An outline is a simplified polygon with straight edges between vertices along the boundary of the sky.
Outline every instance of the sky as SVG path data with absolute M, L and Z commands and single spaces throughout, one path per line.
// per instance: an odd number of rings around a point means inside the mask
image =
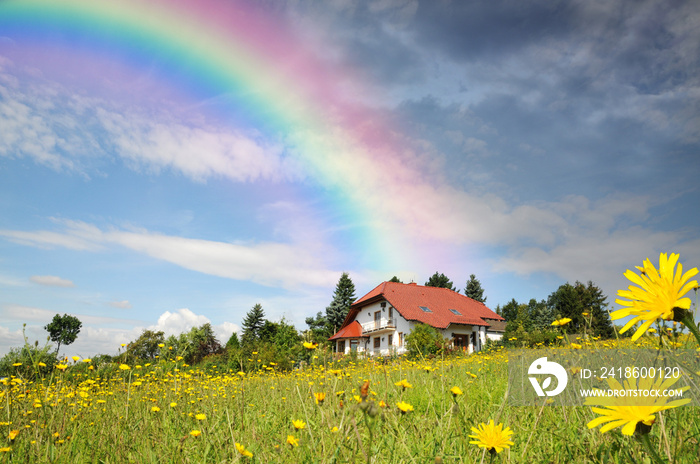
M 481 281 L 489 307 L 546 298 L 564 282 L 591 281 L 601 288 L 615 310 L 615 293 L 629 285 L 622 274 L 648 258 L 658 265 L 659 253 L 678 253 L 685 269 L 700 265 L 698 185 L 700 170 L 700 2 L 659 0 L 503 1 L 395 0 L 264 0 L 90 1 L 0 0 L 0 355 L 23 343 L 23 326 L 29 342 L 46 340 L 45 325 L 57 314 L 73 314 L 84 324 L 76 342 L 60 350 L 67 355 L 113 354 L 147 328 L 175 335 L 209 321 L 222 344 L 241 326 L 246 313 L 259 302 L 271 321 L 287 320 L 303 331 L 306 318 L 326 309 L 342 272 L 348 272 L 360 297 L 391 276 L 423 285 L 434 272 L 445 273 L 462 292 L 471 273 Z

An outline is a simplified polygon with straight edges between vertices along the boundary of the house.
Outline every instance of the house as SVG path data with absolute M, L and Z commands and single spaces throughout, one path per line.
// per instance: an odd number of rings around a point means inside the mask
M 456 348 L 461 348 L 469 352 L 480 351 L 487 339 L 500 340 L 505 330 L 505 320 L 482 303 L 445 288 L 421 286 L 414 283 L 407 284 L 392 282 L 384 282 L 353 303 L 341 328 L 329 339 L 335 342 L 337 353 L 348 353 L 353 350 L 371 355 L 381 355 L 400 354 L 406 351 L 405 344 L 405 336 L 410 333 L 417 323 L 424 323 L 436 328 Z

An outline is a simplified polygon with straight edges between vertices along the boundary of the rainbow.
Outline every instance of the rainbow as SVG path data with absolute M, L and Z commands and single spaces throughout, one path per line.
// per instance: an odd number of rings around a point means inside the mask
M 351 103 L 351 96 L 361 94 L 368 99 L 372 98 L 371 86 L 362 84 L 351 68 L 330 66 L 315 56 L 309 43 L 297 36 L 271 14 L 265 14 L 253 2 L 202 0 L 129 0 L 107 1 L 83 0 L 10 0 L 0 2 L 0 37 L 7 37 L 24 50 L 33 49 L 37 57 L 59 37 L 61 59 L 54 63 L 55 68 L 84 66 L 85 72 L 75 69 L 71 76 L 90 86 L 90 68 L 116 62 L 135 74 L 151 72 L 159 82 L 197 99 L 224 97 L 229 118 L 282 142 L 287 152 L 296 157 L 322 189 L 330 204 L 357 226 L 357 244 L 375 261 L 371 264 L 378 270 L 407 270 L 428 251 L 410 242 L 408 230 L 417 226 L 421 218 L 396 218 L 382 204 L 382 197 L 403 196 L 410 202 L 412 188 L 420 183 L 419 174 L 405 165 L 404 156 L 411 151 L 397 134 L 401 132 L 380 112 Z

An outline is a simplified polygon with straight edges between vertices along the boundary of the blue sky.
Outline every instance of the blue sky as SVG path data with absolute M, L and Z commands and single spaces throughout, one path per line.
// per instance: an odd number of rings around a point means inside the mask
M 240 326 L 246 312 L 259 302 L 270 320 L 288 319 L 301 331 L 305 318 L 326 309 L 342 271 L 350 272 L 359 297 L 393 275 L 422 284 L 436 271 L 447 274 L 461 290 L 472 272 L 481 280 L 491 309 L 510 300 L 544 299 L 565 281 L 594 281 L 613 303 L 616 290 L 627 286 L 622 273 L 648 258 L 657 263 L 659 252 L 678 252 L 686 269 L 700 265 L 699 219 L 697 215 L 700 141 L 700 4 L 693 2 L 643 1 L 515 2 L 469 1 L 259 1 L 260 13 L 284 24 L 326 67 L 352 70 L 356 86 L 373 92 L 349 94 L 354 103 L 388 120 L 416 151 L 399 159 L 407 179 L 399 193 L 384 190 L 378 178 L 365 171 L 373 200 L 383 220 L 359 224 L 334 187 L 343 177 L 326 179 L 292 155 L 281 139 L 268 137 L 226 115 L 227 104 L 214 117 L 208 110 L 227 98 L 209 99 L 194 92 L 175 98 L 165 89 L 152 89 L 148 97 L 109 88 L 110 76 L 93 72 L 94 87 L 71 81 L 71 76 L 37 54 L 31 61 L 22 57 L 23 43 L 16 30 L 0 32 L 0 354 L 22 343 L 22 323 L 31 341 L 46 339 L 42 328 L 57 313 L 75 314 L 84 324 L 77 342 L 63 350 L 67 354 L 112 353 L 147 328 L 175 334 L 210 321 L 223 343 Z M 379 260 L 374 250 L 392 246 L 394 238 L 412 243 L 403 256 L 400 247 Z M 122 70 L 116 56 L 103 56 L 116 72 Z M 401 237 L 388 237 L 385 230 L 400 231 Z M 330 152 L 328 164 L 339 163 Z

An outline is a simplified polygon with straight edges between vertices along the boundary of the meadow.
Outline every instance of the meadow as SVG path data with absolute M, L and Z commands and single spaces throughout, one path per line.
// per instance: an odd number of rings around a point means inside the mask
M 402 356 L 385 360 L 352 358 L 333 359 L 330 353 L 315 347 L 310 365 L 283 373 L 273 361 L 246 372 L 237 372 L 209 363 L 189 367 L 175 359 L 161 359 L 148 365 L 112 363 L 95 367 L 91 360 L 73 359 L 58 365 L 50 375 L 32 380 L 11 376 L 0 384 L 0 427 L 4 443 L 0 443 L 0 462 L 27 463 L 133 463 L 268 462 L 331 463 L 360 462 L 471 463 L 477 462 L 538 463 L 601 463 L 656 462 L 699 463 L 700 422 L 697 408 L 686 405 L 657 413 L 648 440 L 654 451 L 645 448 L 638 437 L 622 435 L 619 428 L 604 433 L 586 425 L 598 415 L 589 407 L 510 407 L 507 400 L 508 350 L 499 348 L 470 355 L 460 354 L 413 360 Z M 513 431 L 499 453 L 478 446 L 475 432 L 480 425 L 492 421 Z M 646 336 L 633 343 L 628 339 L 617 341 L 584 341 L 584 348 L 604 349 L 654 345 L 654 338 Z

